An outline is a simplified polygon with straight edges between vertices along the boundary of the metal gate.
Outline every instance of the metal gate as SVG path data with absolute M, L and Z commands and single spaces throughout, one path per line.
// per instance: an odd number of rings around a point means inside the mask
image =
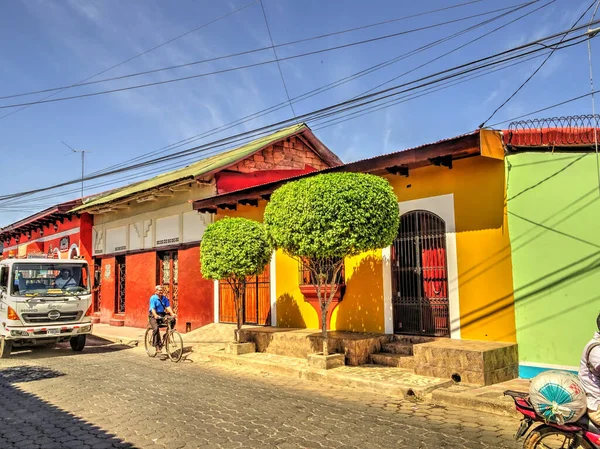
M 115 289 L 116 299 L 115 303 L 116 307 L 115 313 L 120 314 L 125 313 L 125 305 L 126 297 L 125 299 L 126 279 L 126 260 L 125 256 L 116 256 L 116 268 L 115 279 L 116 287 Z
M 245 301 L 243 305 L 244 324 L 266 325 L 270 325 L 270 269 L 268 264 L 261 275 L 249 277 L 247 281 L 245 293 Z M 233 293 L 232 289 L 226 281 L 219 281 L 219 321 L 225 323 L 237 323 L 236 319 Z
M 402 216 L 398 235 L 393 245 L 391 258 L 392 266 L 394 333 L 434 336 L 449 336 L 449 307 L 446 250 L 445 222 L 438 216 L 430 212 L 419 210 L 406 213 Z
M 157 284 L 161 284 L 164 290 L 164 294 L 169 299 L 172 309 L 176 314 L 178 311 L 178 251 L 166 251 L 158 253 L 159 262 L 158 265 L 159 270 L 158 275 L 158 280 Z

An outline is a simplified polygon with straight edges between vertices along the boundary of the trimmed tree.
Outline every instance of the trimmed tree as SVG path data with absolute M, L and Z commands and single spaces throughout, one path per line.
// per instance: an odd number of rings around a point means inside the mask
M 321 309 L 321 327 L 323 338 L 323 354 L 328 356 L 327 331 L 327 312 L 340 284 L 344 258 L 391 245 L 397 234 L 400 219 L 397 198 L 388 181 L 378 176 L 356 173 L 334 173 L 313 176 L 283 185 L 272 194 L 264 214 L 264 222 L 273 246 L 297 260 L 309 272 L 316 287 L 317 296 Z
M 243 218 L 226 218 L 208 225 L 200 245 L 201 257 L 201 271 L 204 279 L 226 280 L 233 292 L 237 326 L 235 334 L 236 342 L 240 342 L 240 330 L 243 323 L 243 309 L 247 277 L 258 275 L 264 270 L 270 259 L 272 250 L 264 226 L 258 222 Z

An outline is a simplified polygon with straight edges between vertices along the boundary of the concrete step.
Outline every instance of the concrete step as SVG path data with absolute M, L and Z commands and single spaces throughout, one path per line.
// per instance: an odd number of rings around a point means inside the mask
M 408 356 L 413 356 L 413 346 L 412 344 L 394 341 L 395 342 L 387 343 L 382 345 L 382 352 L 393 354 L 398 354 Z
M 126 322 L 122 319 L 118 319 L 112 318 L 114 319 L 110 319 L 109 324 L 110 326 L 114 326 L 123 327 L 125 323 Z
M 395 367 L 410 369 L 414 368 L 415 362 L 414 357 L 400 354 L 382 353 L 375 353 L 370 355 L 371 363 L 384 366 Z
M 504 416 L 519 417 L 523 416 L 516 411 L 513 399 L 503 396 L 503 391 L 511 388 L 502 388 L 503 384 L 498 384 L 487 387 L 481 387 L 470 385 L 456 384 L 447 388 L 443 388 L 432 392 L 432 402 L 438 405 L 463 407 L 472 411 L 484 412 Z M 522 391 L 522 389 L 517 389 L 517 391 Z
M 407 344 L 418 344 L 427 343 L 435 341 L 439 339 L 438 337 L 421 336 L 415 335 L 404 335 L 394 334 L 394 341 Z

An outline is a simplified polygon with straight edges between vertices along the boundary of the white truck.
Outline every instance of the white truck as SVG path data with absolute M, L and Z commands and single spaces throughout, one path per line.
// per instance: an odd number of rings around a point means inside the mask
M 84 259 L 63 260 L 57 259 L 33 258 L 29 259 L 12 259 L 0 260 L 0 358 L 7 358 L 14 347 L 41 345 L 69 341 L 73 351 L 82 351 L 85 346 L 87 334 L 92 333 L 92 300 L 90 284 L 90 272 L 88 264 Z

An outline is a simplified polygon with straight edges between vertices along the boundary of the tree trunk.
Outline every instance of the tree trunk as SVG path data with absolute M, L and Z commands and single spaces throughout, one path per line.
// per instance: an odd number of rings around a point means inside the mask
M 238 283 L 238 290 L 234 292 L 237 298 L 237 301 L 235 301 L 237 322 L 236 338 L 236 342 L 240 344 L 240 331 L 242 327 L 243 323 L 243 306 L 245 303 L 245 281 Z
M 328 345 L 327 322 L 327 318 L 328 310 L 327 304 L 322 303 L 321 301 L 322 320 L 321 327 L 322 331 L 323 343 L 322 347 L 323 349 L 323 355 L 326 356 L 329 354 L 328 351 Z

